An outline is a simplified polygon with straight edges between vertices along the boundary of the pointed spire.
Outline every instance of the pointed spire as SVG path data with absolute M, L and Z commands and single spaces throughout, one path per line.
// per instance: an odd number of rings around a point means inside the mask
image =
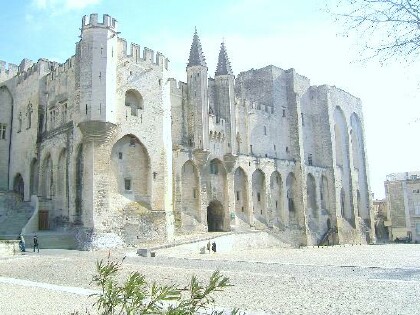
M 204 55 L 202 51 L 202 47 L 197 33 L 197 29 L 195 28 L 192 45 L 191 45 L 189 58 L 187 67 L 194 66 L 202 66 L 207 67 L 206 61 Z
M 227 53 L 224 41 L 221 44 L 218 60 L 217 68 L 215 74 L 215 76 L 222 75 L 233 75 L 230 62 Z

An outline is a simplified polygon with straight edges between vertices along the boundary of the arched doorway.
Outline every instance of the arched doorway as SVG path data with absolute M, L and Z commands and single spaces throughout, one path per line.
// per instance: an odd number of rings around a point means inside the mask
M 209 203 L 209 205 L 207 208 L 207 218 L 208 232 L 219 232 L 224 231 L 224 211 L 223 206 L 218 200 L 214 200 Z

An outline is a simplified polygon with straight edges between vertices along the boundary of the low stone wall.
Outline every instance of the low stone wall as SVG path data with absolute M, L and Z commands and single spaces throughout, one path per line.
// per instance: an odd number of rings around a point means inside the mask
M 20 253 L 19 246 L 19 241 L 17 240 L 0 240 L 0 257 L 5 256 L 11 256 Z

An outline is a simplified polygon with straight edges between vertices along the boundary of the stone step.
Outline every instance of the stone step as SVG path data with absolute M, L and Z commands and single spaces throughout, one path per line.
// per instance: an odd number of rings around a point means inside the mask
M 40 250 L 45 249 L 77 249 L 77 242 L 73 233 L 69 232 L 47 231 L 39 231 L 36 233 L 38 238 Z M 27 249 L 29 250 L 33 249 L 33 233 L 28 235 L 24 235 Z

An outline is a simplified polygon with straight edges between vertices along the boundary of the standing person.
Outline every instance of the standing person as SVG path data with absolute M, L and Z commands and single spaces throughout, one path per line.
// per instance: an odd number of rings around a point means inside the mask
M 37 235 L 35 233 L 33 241 L 34 247 L 33 251 L 35 252 L 36 247 L 37 249 L 39 254 L 39 244 Z
M 216 243 L 213 241 L 211 248 L 214 254 L 215 252 L 216 254 Z
M 207 244 L 207 249 L 210 255 L 211 252 L 211 244 L 210 239 Z
M 25 252 L 26 250 L 25 245 L 25 241 L 23 235 L 24 234 L 20 234 L 18 240 L 19 238 L 19 247 L 21 252 Z

